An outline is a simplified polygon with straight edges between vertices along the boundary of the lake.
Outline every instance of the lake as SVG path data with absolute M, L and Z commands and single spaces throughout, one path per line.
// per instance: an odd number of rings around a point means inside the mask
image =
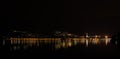
M 17 57 L 15 56 L 24 57 L 25 57 L 44 58 L 42 59 L 47 58 L 53 58 L 57 59 L 66 58 L 73 58 L 71 59 L 77 58 L 81 58 L 86 59 L 91 58 L 96 59 L 107 58 L 112 59 L 119 58 L 119 48 L 115 45 L 111 44 L 110 40 L 112 39 L 110 38 L 8 38 L 10 39 L 6 39 L 0 40 L 0 52 L 1 56 L 6 56 Z

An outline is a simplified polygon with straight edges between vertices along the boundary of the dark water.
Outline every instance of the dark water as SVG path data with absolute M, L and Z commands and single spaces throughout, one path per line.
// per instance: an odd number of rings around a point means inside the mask
M 119 49 L 118 47 L 110 43 L 111 38 L 88 38 L 90 39 L 82 38 L 67 38 L 63 39 L 59 38 L 9 38 L 11 39 L 1 40 L 0 43 L 0 52 L 1 56 L 5 56 L 18 57 L 24 57 L 22 58 L 27 57 L 40 58 L 42 59 L 47 58 L 51 59 L 50 58 L 60 59 L 64 58 L 75 59 L 73 58 L 82 59 L 80 58 L 85 59 L 91 58 L 94 59 L 99 59 L 103 58 L 110 59 L 114 59 L 119 58 L 119 53 L 120 55 Z

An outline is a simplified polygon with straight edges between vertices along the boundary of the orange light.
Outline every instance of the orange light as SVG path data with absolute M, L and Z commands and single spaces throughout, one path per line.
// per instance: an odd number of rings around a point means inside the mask
M 105 36 L 105 38 L 108 38 L 108 36 Z
M 95 39 L 96 38 L 99 36 L 95 35 Z

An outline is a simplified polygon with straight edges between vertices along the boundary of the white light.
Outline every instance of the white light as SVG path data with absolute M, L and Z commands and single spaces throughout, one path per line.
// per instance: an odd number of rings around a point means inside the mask
M 115 42 L 116 46 L 118 43 L 116 40 Z

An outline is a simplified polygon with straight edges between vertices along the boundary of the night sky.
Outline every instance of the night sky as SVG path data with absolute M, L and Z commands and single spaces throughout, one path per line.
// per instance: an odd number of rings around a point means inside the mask
M 82 33 L 86 32 L 93 33 L 103 33 L 107 34 L 108 33 L 112 33 L 119 32 L 120 30 L 120 7 L 120 1 L 108 0 L 78 0 L 80 1 L 72 0 L 67 1 L 59 0 L 53 0 L 37 1 L 33 0 L 23 1 L 17 1 L 9 0 L 7 1 L 1 1 L 0 4 L 0 30 L 1 32 L 7 30 L 13 29 L 30 31 L 37 32 L 48 32 L 56 30 L 66 31 L 74 33 Z

